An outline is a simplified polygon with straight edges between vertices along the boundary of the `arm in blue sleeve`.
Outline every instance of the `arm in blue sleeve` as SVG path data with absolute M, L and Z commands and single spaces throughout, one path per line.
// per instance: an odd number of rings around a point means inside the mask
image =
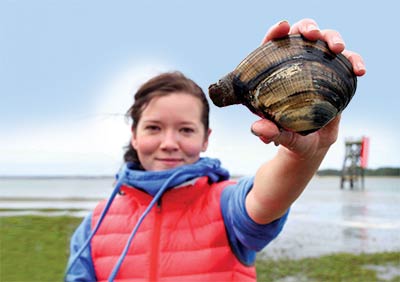
M 261 250 L 277 237 L 285 224 L 288 212 L 280 218 L 268 224 L 259 224 L 253 221 L 249 216 L 245 207 L 245 199 L 248 193 L 252 189 L 254 178 L 241 178 L 236 184 L 226 187 L 223 192 L 221 198 L 221 203 L 222 213 L 228 236 L 232 249 L 240 261 L 246 265 L 254 264 L 256 253 Z
M 96 281 L 95 273 L 93 264 L 91 256 L 90 243 L 87 248 L 83 252 L 76 260 L 72 266 L 69 270 L 65 275 L 65 282 L 89 282 Z M 71 238 L 70 249 L 70 255 L 68 263 L 68 267 L 71 264 L 77 253 L 89 236 L 91 232 L 91 225 L 92 213 L 89 213 L 84 219 L 77 229 L 75 231 Z

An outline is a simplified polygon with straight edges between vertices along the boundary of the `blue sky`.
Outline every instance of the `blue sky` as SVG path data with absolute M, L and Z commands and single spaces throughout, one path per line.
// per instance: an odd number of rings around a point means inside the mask
M 374 168 L 384 166 L 400 166 L 399 139 L 400 109 L 398 83 L 399 64 L 398 5 L 395 1 L 368 1 L 369 3 L 353 1 L 231 1 L 226 0 L 180 1 L 100 1 L 0 0 L 0 93 L 1 97 L 0 108 L 0 175 L 113 174 L 121 164 L 123 149 L 129 139 L 129 125 L 124 118 L 124 113 L 130 106 L 135 89 L 148 78 L 161 71 L 179 70 L 196 81 L 206 92 L 209 85 L 234 68 L 247 54 L 258 46 L 269 27 L 280 20 L 285 19 L 292 23 L 306 17 L 314 18 L 321 28 L 332 28 L 340 31 L 349 48 L 362 54 L 367 67 L 367 75 L 359 79 L 356 95 L 343 114 L 339 138 L 322 164 L 321 168 L 341 168 L 344 155 L 344 138 L 368 136 L 370 140 L 369 167 Z M 225 166 L 233 173 L 252 174 L 261 163 L 273 157 L 277 150 L 274 145 L 265 145 L 250 133 L 250 124 L 258 118 L 241 106 L 218 108 L 211 106 L 211 125 L 213 131 L 207 156 L 220 158 Z

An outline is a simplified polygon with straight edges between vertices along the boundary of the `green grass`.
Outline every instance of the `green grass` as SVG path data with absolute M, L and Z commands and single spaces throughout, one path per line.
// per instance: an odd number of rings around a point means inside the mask
M 340 281 L 368 282 L 385 281 L 400 282 L 400 272 L 399 272 L 388 280 L 383 280 L 376 271 L 368 268 L 368 266 L 387 266 L 400 270 L 400 252 L 387 252 L 385 253 L 363 254 L 357 255 L 353 254 L 343 253 L 328 255 L 316 258 L 309 258 L 297 260 L 281 260 L 277 261 L 267 260 L 258 260 L 257 265 L 258 281 L 278 281 L 286 277 L 293 277 L 294 281 L 327 281 L 331 282 Z
M 6 282 L 17 281 L 21 282 L 25 281 L 33 282 L 62 281 L 69 250 L 68 244 L 71 235 L 77 226 L 81 222 L 81 218 L 63 217 L 18 216 L 14 217 L 0 217 L 0 282 Z M 389 265 L 400 268 L 400 252 L 391 252 L 387 253 L 365 254 L 358 255 L 346 254 L 340 254 L 297 260 L 257 260 L 258 281 L 294 281 L 298 282 L 307 281 L 351 281 L 369 282 L 382 281 L 400 282 L 400 275 L 384 280 L 380 279 L 375 271 L 366 267 L 368 265 L 384 266 Z
M 29 210 L 32 210 L 30 211 L 43 212 L 58 212 L 61 210 L 57 208 L 34 208 Z M 29 209 L 23 208 L 0 208 L 0 212 L 11 212 L 22 211 L 26 211 Z M 79 208 L 69 208 L 67 209 L 63 209 L 62 212 L 78 212 L 83 210 Z
M 38 281 L 62 281 L 69 251 L 69 239 L 76 227 L 82 220 L 81 218 L 63 217 L 20 216 L 22 217 L 0 217 L 0 281 L 4 282 L 13 281 L 27 281 L 31 282 Z

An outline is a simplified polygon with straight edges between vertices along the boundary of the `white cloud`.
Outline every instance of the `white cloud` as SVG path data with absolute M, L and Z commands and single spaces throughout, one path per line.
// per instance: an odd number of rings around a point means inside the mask
M 88 109 L 88 115 L 71 120 L 59 121 L 50 121 L 37 127 L 16 128 L 7 132 L 0 140 L 0 175 L 17 174 L 111 174 L 115 173 L 122 161 L 123 147 L 127 145 L 130 137 L 129 125 L 123 116 L 132 103 L 135 90 L 145 81 L 156 74 L 172 69 L 165 64 L 156 63 L 152 64 L 137 64 L 132 63 L 115 72 L 95 89 L 98 94 L 92 109 Z M 221 159 L 223 166 L 230 170 L 232 174 L 253 174 L 262 163 L 272 158 L 276 153 L 277 148 L 273 145 L 265 145 L 250 133 L 251 123 L 258 118 L 241 108 L 232 108 L 231 112 L 229 109 L 211 111 L 211 126 L 213 130 L 208 150 L 204 155 Z M 382 166 L 400 166 L 397 152 L 399 133 L 378 121 L 366 124 L 364 120 L 348 120 L 345 113 L 342 118 L 340 133 L 338 140 L 331 148 L 323 162 L 320 168 L 341 168 L 344 156 L 344 142 L 345 138 L 368 136 L 370 141 L 369 167 L 374 168 Z
M 125 113 L 133 102 L 133 97 L 136 90 L 145 82 L 152 77 L 156 75 L 171 69 L 166 63 L 138 63 L 133 60 L 132 63 L 126 65 L 119 70 L 114 72 L 108 81 L 101 85 L 99 91 L 98 89 L 99 97 L 95 107 L 95 112 L 102 114 L 125 114 Z
M 11 132 L 7 137 L 2 139 L 0 143 L 1 145 L 0 174 L 6 175 L 11 174 L 27 174 L 31 175 L 38 174 L 101 174 L 110 173 L 112 168 L 118 167 L 123 152 L 122 147 L 129 141 L 129 127 L 122 118 L 108 118 L 103 120 L 95 119 L 85 119 L 78 122 L 67 122 L 58 126 L 50 124 L 32 129 L 27 129 Z
M 375 168 L 386 166 L 400 166 L 400 160 L 398 152 L 398 140 L 400 140 L 400 136 L 399 132 L 382 124 L 380 120 L 374 121 L 370 119 L 367 121 L 364 119 L 356 120 L 347 120 L 345 115 L 341 121 L 341 125 L 337 142 L 332 146 L 325 159 L 321 167 L 326 168 L 334 168 L 341 169 L 345 153 L 345 139 L 358 139 L 364 136 L 369 138 L 369 158 L 368 167 Z
M 223 166 L 229 170 L 233 175 L 237 174 L 244 175 L 254 175 L 257 169 L 265 162 L 273 158 L 276 153 L 277 149 L 273 144 L 267 145 L 263 143 L 255 136 L 250 133 L 251 123 L 259 118 L 241 109 L 236 108 L 231 111 L 224 110 L 228 116 L 221 119 L 216 119 L 212 113 L 210 123 L 213 130 L 210 139 L 210 144 L 206 154 L 208 156 L 218 158 L 221 160 Z M 230 114 L 237 112 L 241 117 L 239 122 L 233 122 L 233 117 L 229 118 Z
M 207 155 L 220 158 L 224 166 L 230 170 L 233 174 L 253 174 L 262 163 L 273 158 L 276 153 L 276 147 L 272 144 L 266 145 L 250 134 L 250 127 L 252 120 L 244 115 L 240 122 L 233 123 L 230 119 L 226 118 L 223 120 L 212 120 L 211 124 L 214 130 L 211 137 L 210 145 Z M 400 138 L 399 133 L 388 126 L 383 125 L 378 119 L 376 122 L 365 122 L 364 118 L 358 121 L 350 120 L 344 115 L 342 119 L 337 142 L 332 145 L 321 165 L 321 168 L 328 168 L 341 169 L 342 167 L 345 154 L 345 140 L 349 138 L 362 138 L 364 135 L 370 139 L 369 156 L 368 168 L 376 168 L 386 166 L 400 166 L 400 159 L 397 150 Z
M 147 64 L 141 66 L 127 67 L 114 75 L 110 80 L 99 86 L 98 97 L 93 109 L 88 109 L 88 115 L 69 120 L 59 120 L 55 121 L 49 120 L 47 124 L 36 125 L 35 127 L 16 128 L 0 139 L 0 175 L 21 175 L 88 174 L 114 174 L 122 162 L 123 148 L 129 142 L 130 134 L 130 127 L 124 116 L 126 111 L 132 103 L 135 90 L 150 77 L 160 72 L 169 69 L 163 64 Z

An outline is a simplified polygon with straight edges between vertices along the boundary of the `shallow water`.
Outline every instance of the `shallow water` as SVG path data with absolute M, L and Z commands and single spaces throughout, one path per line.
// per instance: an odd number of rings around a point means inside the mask
M 302 195 L 293 205 L 286 225 L 279 237 L 263 250 L 260 255 L 272 258 L 280 258 L 284 257 L 295 258 L 310 257 L 337 252 L 348 252 L 352 253 L 390 251 L 400 251 L 400 178 L 365 178 L 365 189 L 343 190 L 339 189 L 339 177 L 314 177 Z M 64 179 L 0 179 L 0 212 L 0 216 L 35 214 L 51 216 L 64 215 L 83 216 L 96 205 L 99 199 L 108 197 L 111 193 L 114 179 L 110 178 L 68 178 Z M 46 212 L 42 209 L 51 209 Z
M 286 226 L 280 235 L 263 250 L 262 255 L 274 258 L 286 257 L 291 258 L 313 257 L 337 252 L 366 253 L 386 251 L 400 251 L 400 178 L 366 178 L 365 189 L 343 190 L 339 189 L 339 179 L 332 177 L 315 177 L 301 196 L 292 207 Z

